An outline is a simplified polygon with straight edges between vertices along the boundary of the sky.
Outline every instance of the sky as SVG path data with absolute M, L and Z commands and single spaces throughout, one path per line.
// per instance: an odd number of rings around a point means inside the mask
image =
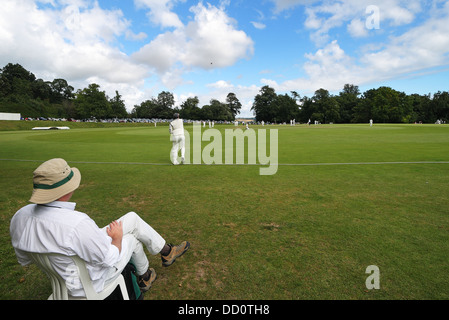
M 311 97 L 317 89 L 324 88 L 337 95 L 346 84 L 358 85 L 361 92 L 382 86 L 388 86 L 408 94 L 426 94 L 449 90 L 449 1 L 433 0 L 426 1 L 406 0 L 352 0 L 330 1 L 304 0 L 207 0 L 1 0 L 0 19 L 0 67 L 16 62 L 45 81 L 61 78 L 67 80 L 77 91 L 95 83 L 112 98 L 118 90 L 129 111 L 135 106 L 165 91 L 173 92 L 177 107 L 189 97 L 199 96 L 201 107 L 214 98 L 224 102 L 228 93 L 235 93 L 242 104 L 241 117 L 252 117 L 251 107 L 255 97 L 263 86 L 268 85 L 281 95 L 295 90 L 300 96 Z

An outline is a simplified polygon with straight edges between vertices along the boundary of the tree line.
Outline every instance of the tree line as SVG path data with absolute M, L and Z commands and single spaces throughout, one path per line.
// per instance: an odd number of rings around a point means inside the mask
M 317 90 L 312 97 L 300 97 L 298 93 L 294 91 L 289 94 L 278 95 L 272 87 L 264 86 L 255 98 L 252 109 L 256 116 L 256 121 L 275 122 L 288 122 L 293 119 L 303 123 L 317 121 L 321 123 L 365 123 L 371 120 L 377 123 L 412 123 L 416 122 L 429 123 L 434 123 L 438 120 L 449 121 L 449 95 L 447 91 L 424 95 L 414 94 L 408 95 L 388 87 L 381 87 L 377 89 L 371 89 L 361 93 L 357 85 L 346 84 L 341 92 L 337 95 L 331 95 L 328 90 L 322 89 Z
M 38 78 L 19 64 L 8 63 L 4 68 L 0 68 L 0 112 L 21 113 L 23 117 L 70 118 L 78 119 L 147 118 L 171 119 L 176 111 L 183 119 L 200 120 L 233 121 L 240 112 L 242 105 L 234 93 L 229 93 L 224 102 L 214 99 L 200 108 L 198 97 L 189 97 L 177 107 L 172 93 L 164 91 L 157 96 L 141 103 L 128 112 L 121 96 L 117 90 L 113 98 L 108 97 L 98 84 L 92 83 L 87 88 L 76 90 L 63 79 L 47 81 Z M 449 93 L 439 91 L 432 95 L 406 94 L 388 87 L 382 87 L 361 93 L 357 85 L 346 84 L 338 95 L 331 95 L 327 89 L 318 89 L 312 97 L 301 96 L 295 91 L 285 94 L 278 94 L 269 86 L 262 87 L 254 99 L 252 110 L 257 121 L 276 123 L 288 122 L 294 119 L 299 122 L 317 121 L 321 123 L 365 123 L 371 120 L 377 123 L 411 123 L 415 122 L 434 123 L 438 120 L 449 121 Z
M 19 64 L 8 63 L 5 67 L 0 69 L 0 112 L 21 113 L 23 117 L 36 118 L 40 117 L 51 118 L 95 119 L 134 118 L 159 119 L 172 119 L 174 113 L 180 113 L 182 118 L 194 120 L 215 120 L 232 121 L 240 111 L 241 105 L 235 94 L 231 93 L 227 96 L 226 102 L 221 102 L 215 99 L 211 100 L 209 105 L 199 107 L 199 101 L 198 97 L 189 98 L 182 103 L 180 107 L 175 107 L 175 99 L 172 93 L 163 91 L 156 98 L 152 98 L 143 102 L 139 105 L 135 105 L 131 112 L 127 111 L 124 101 L 117 90 L 114 98 L 109 98 L 98 84 L 92 83 L 87 88 L 76 90 L 63 79 L 56 79 L 52 81 L 45 81 L 38 78 Z
M 86 88 L 75 91 L 73 87 L 69 85 L 67 81 L 63 79 L 55 79 L 52 81 L 45 81 L 41 79 L 37 79 L 35 75 L 24 68 L 19 64 L 8 63 L 5 67 L 0 69 L 0 112 L 5 112 L 20 113 L 24 117 L 38 118 L 39 117 L 87 119 L 94 117 L 98 119 L 111 118 L 120 118 L 129 116 L 124 102 L 117 90 L 115 97 L 109 98 L 104 91 L 100 91 L 100 86 L 96 84 L 91 84 Z
M 131 115 L 136 118 L 146 118 L 171 119 L 174 113 L 179 113 L 181 118 L 193 120 L 205 120 L 228 121 L 233 121 L 240 112 L 242 105 L 234 93 L 230 93 L 227 95 L 226 102 L 221 102 L 216 99 L 212 99 L 209 104 L 199 107 L 199 101 L 198 97 L 190 97 L 181 103 L 180 107 L 174 107 L 175 101 L 172 93 L 163 91 L 159 94 L 157 98 L 153 98 L 145 101 L 133 108 Z

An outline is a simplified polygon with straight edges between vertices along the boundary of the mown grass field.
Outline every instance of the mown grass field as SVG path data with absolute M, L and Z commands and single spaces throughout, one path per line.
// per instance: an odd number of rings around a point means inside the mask
M 33 131 L 23 127 L 17 132 L 12 124 L 0 123 L 9 130 L 0 132 L 0 299 L 46 299 L 51 293 L 50 282 L 35 266 L 23 268 L 17 263 L 9 236 L 9 222 L 14 213 L 28 202 L 32 187 L 32 172 L 42 161 L 61 156 L 82 172 L 82 183 L 72 200 L 77 203 L 77 209 L 90 215 L 100 227 L 130 211 L 136 211 L 170 242 L 190 241 L 192 246 L 190 251 L 169 268 L 162 268 L 159 257 L 148 256 L 158 275 L 158 279 L 144 299 L 155 300 L 233 300 L 374 299 L 449 299 L 449 206 L 449 126 L 423 125 L 379 125 L 267 126 L 263 129 L 277 129 L 279 134 L 279 169 L 273 176 L 259 176 L 259 166 L 233 166 L 199 165 L 170 166 L 169 162 L 170 142 L 167 127 L 153 125 L 104 127 L 74 127 L 67 131 Z M 369 275 L 364 272 L 369 265 L 378 266 L 380 271 L 380 290 L 368 290 L 364 282 Z M 235 128 L 230 126 L 215 126 L 222 131 Z

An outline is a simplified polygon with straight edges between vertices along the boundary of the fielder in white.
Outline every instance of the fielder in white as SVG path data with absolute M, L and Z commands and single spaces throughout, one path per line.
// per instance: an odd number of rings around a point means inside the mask
M 185 160 L 185 137 L 184 132 L 183 121 L 184 120 L 180 119 L 178 112 L 174 116 L 174 120 L 170 123 L 169 127 L 169 131 L 171 135 L 171 140 L 173 144 L 170 155 L 171 161 L 174 165 L 179 165 L 178 158 L 179 149 L 181 152 L 181 164 L 183 164 Z

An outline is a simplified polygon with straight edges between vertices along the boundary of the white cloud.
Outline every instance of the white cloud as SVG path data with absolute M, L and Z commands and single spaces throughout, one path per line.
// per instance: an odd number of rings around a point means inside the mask
M 307 18 L 305 22 L 305 27 L 309 29 L 319 29 L 323 23 L 323 19 L 318 18 L 316 14 L 313 9 L 309 8 L 306 8 L 305 11 L 307 15 Z
M 131 21 L 127 20 L 120 9 L 108 10 L 101 8 L 98 2 L 93 0 L 30 0 L 26 1 L 4 0 L 0 12 L 0 64 L 19 63 L 38 77 L 48 81 L 57 78 L 64 78 L 77 89 L 82 89 L 90 83 L 95 82 L 112 97 L 117 89 L 124 98 L 130 110 L 136 103 L 157 93 L 161 88 L 154 79 L 148 80 L 155 72 L 165 88 L 174 89 L 179 85 L 191 83 L 183 79 L 184 74 L 192 68 L 212 69 L 231 66 L 241 59 L 249 57 L 253 54 L 253 42 L 247 34 L 237 28 L 237 22 L 225 13 L 230 1 L 221 1 L 218 7 L 200 2 L 190 9 L 193 17 L 185 26 L 173 11 L 174 5 L 185 0 L 134 0 L 137 7 L 148 11 L 148 18 L 158 26 L 175 28 L 159 34 L 131 57 L 120 50 L 119 38 L 141 41 L 149 36 L 143 30 L 135 33 L 131 30 Z
M 368 35 L 368 29 L 362 29 L 370 15 L 366 11 L 367 7 L 374 6 L 379 9 L 381 23 L 385 28 L 390 27 L 400 26 L 412 23 L 415 19 L 417 14 L 423 10 L 419 0 L 413 0 L 409 1 L 401 0 L 343 0 L 339 1 L 297 0 L 272 0 L 275 4 L 276 8 L 275 12 L 278 13 L 301 5 L 305 5 L 305 12 L 307 17 L 304 23 L 305 28 L 311 30 L 310 39 L 320 48 L 332 39 L 329 34 L 332 30 L 344 26 L 346 27 L 350 35 L 354 37 L 364 37 Z
M 389 5 L 382 8 L 381 15 L 383 20 L 389 20 L 392 26 L 398 26 L 411 23 L 415 19 L 415 14 L 414 10 L 418 10 L 419 7 L 413 6 L 413 1 L 410 1 L 411 5 L 408 3 L 403 3 L 406 7 L 401 7 L 401 3 L 393 3 Z
M 260 22 L 251 21 L 251 24 L 257 29 L 262 30 L 266 28 L 266 25 Z
M 449 15 L 449 2 L 443 7 L 436 11 L 422 24 L 410 29 L 399 36 L 390 36 L 389 41 L 381 46 L 367 46 L 365 50 L 361 50 L 360 57 L 352 57 L 348 55 L 336 40 L 319 49 L 314 53 L 305 54 L 307 61 L 303 66 L 306 76 L 281 83 L 268 79 L 263 79 L 262 82 L 271 86 L 277 90 L 286 92 L 296 90 L 306 93 L 311 93 L 320 88 L 324 88 L 333 91 L 341 90 L 346 83 L 361 85 L 393 79 L 424 71 L 441 66 L 447 66 L 449 62 L 449 27 L 447 23 Z M 356 29 L 360 27 L 355 21 L 352 32 L 357 33 Z M 363 36 L 362 31 L 358 35 Z
M 237 29 L 237 24 L 235 20 L 231 18 L 220 8 L 215 7 L 209 4 L 206 8 L 201 2 L 198 5 L 191 8 L 191 12 L 195 14 L 195 19 L 187 25 L 185 30 L 188 41 L 183 63 L 189 66 L 200 67 L 205 69 L 226 67 L 235 64 L 238 60 L 250 57 L 253 53 L 253 42 L 249 36 L 243 31 Z
M 141 41 L 147 38 L 148 37 L 146 33 L 142 32 L 140 32 L 137 34 L 136 34 L 130 30 L 127 30 L 126 33 L 126 38 L 127 40 L 136 41 Z
M 359 84 L 364 80 L 364 71 L 355 63 L 354 59 L 347 55 L 335 39 L 334 41 L 313 54 L 307 54 L 305 55 L 308 60 L 303 67 L 307 77 L 290 80 L 278 84 L 272 80 L 264 79 L 264 83 L 270 85 L 276 89 L 283 92 L 288 92 L 294 90 L 306 94 L 310 94 L 320 88 L 324 88 L 330 91 L 338 90 L 343 88 L 344 84 L 349 83 Z
M 134 60 L 156 69 L 166 86 L 173 79 L 168 75 L 175 73 L 179 76 L 175 82 L 178 84 L 182 82 L 180 76 L 182 72 L 191 68 L 212 69 L 231 66 L 241 59 L 247 58 L 253 54 L 253 41 L 244 32 L 237 29 L 236 22 L 226 14 L 223 7 L 218 8 L 212 5 L 204 6 L 201 2 L 190 9 L 195 18 L 186 25 L 160 35 L 133 55 Z
M 133 58 L 138 61 L 151 67 L 156 69 L 159 74 L 163 74 L 171 69 L 176 65 L 176 63 L 182 59 L 183 49 L 186 45 L 186 38 L 184 32 L 181 30 L 176 30 L 172 32 L 166 32 L 157 36 L 157 37 L 148 44 L 143 47 L 137 52 L 133 54 Z
M 151 22 L 159 26 L 164 27 L 173 27 L 177 28 L 182 27 L 182 23 L 177 14 L 172 11 L 175 1 L 169 0 L 133 0 L 138 8 L 147 8 L 151 10 L 147 14 Z
M 208 84 L 207 87 L 218 89 L 229 90 L 233 89 L 233 85 L 228 81 L 220 80 L 214 83 Z
M 116 46 L 118 37 L 133 35 L 129 29 L 130 22 L 125 19 L 121 10 L 105 10 L 99 7 L 98 2 L 71 0 L 39 1 L 44 7 L 39 6 L 33 1 L 26 1 L 4 0 L 0 12 L 0 65 L 4 66 L 8 63 L 18 63 L 44 80 L 52 80 L 56 78 L 64 78 L 76 89 L 82 89 L 90 83 L 95 82 L 111 97 L 115 95 L 115 90 L 119 90 L 130 108 L 140 95 L 139 91 L 143 86 L 143 80 L 148 74 L 148 69 L 134 62 Z M 145 34 L 139 34 L 131 37 L 143 38 Z
M 42 79 L 64 78 L 77 88 L 82 88 L 95 81 L 112 97 L 117 89 L 125 100 L 129 108 L 166 89 L 173 90 L 188 83 L 186 73 L 207 70 L 206 77 L 223 75 L 222 69 L 212 73 L 213 69 L 232 67 L 237 61 L 254 56 L 254 42 L 227 13 L 228 0 L 219 2 L 214 6 L 200 0 L 181 21 L 174 8 L 187 0 L 133 0 L 137 8 L 145 11 L 153 26 L 143 30 L 131 31 L 132 22 L 119 9 L 102 9 L 96 0 L 3 0 L 0 12 L 0 67 L 10 62 L 19 63 Z M 274 65 L 259 73 L 265 77 L 258 84 L 239 86 L 225 78 L 213 79 L 201 89 L 189 89 L 201 91 L 205 88 L 210 91 L 199 96 L 201 104 L 207 104 L 212 98 L 224 101 L 228 92 L 235 92 L 243 105 L 242 113 L 249 117 L 252 103 L 262 85 L 268 84 L 280 92 L 295 90 L 303 94 L 313 92 L 321 87 L 331 91 L 340 90 L 346 82 L 358 85 L 398 77 L 411 73 L 424 72 L 429 68 L 449 65 L 449 3 L 437 1 L 425 6 L 419 0 L 344 0 L 340 1 L 316 0 L 272 0 L 276 15 L 304 4 L 304 28 L 317 48 L 298 58 L 307 60 L 302 67 L 303 75 L 287 81 L 279 82 L 268 78 L 279 72 Z M 367 7 L 373 4 L 380 9 L 380 32 L 373 32 L 366 27 Z M 120 39 L 147 42 L 134 55 L 127 55 L 122 50 Z M 266 12 L 255 9 L 260 16 L 250 23 L 256 28 L 263 30 Z M 384 34 L 384 41 L 369 43 L 370 35 Z M 174 93 L 178 100 L 199 94 Z M 346 34 L 352 36 L 351 51 L 346 47 Z M 355 41 L 362 38 L 364 46 L 359 48 Z M 417 17 L 423 18 L 424 9 L 428 20 L 418 21 Z M 149 37 L 156 30 L 161 34 Z M 406 26 L 408 31 L 404 29 L 396 26 Z
M 259 86 L 237 86 L 226 80 L 217 81 L 207 86 L 212 90 L 208 94 L 202 96 L 202 102 L 207 103 L 209 98 L 225 97 L 227 93 L 234 92 L 243 104 L 242 115 L 251 116 L 251 106 L 262 85 L 268 85 L 276 89 L 278 93 L 290 92 L 294 90 L 303 95 L 312 95 L 318 88 L 324 88 L 332 92 L 340 91 L 344 85 L 348 83 L 360 86 L 406 76 L 427 70 L 434 67 L 449 65 L 449 26 L 447 22 L 449 15 L 449 3 L 431 13 L 429 19 L 397 36 L 392 35 L 381 45 L 374 43 L 361 48 L 357 52 L 358 56 L 352 56 L 345 51 L 342 44 L 335 40 L 328 43 L 319 48 L 314 52 L 305 54 L 306 61 L 303 66 L 304 76 L 302 77 L 281 82 L 268 78 L 261 78 Z M 368 37 L 368 30 L 365 25 L 365 21 L 348 13 L 346 17 L 347 29 L 352 37 Z M 317 13 L 315 17 L 316 21 L 310 20 L 310 28 L 314 23 L 317 30 L 324 27 L 325 16 Z M 410 20 L 406 14 L 399 17 L 391 17 L 383 23 L 388 21 L 392 25 L 399 23 L 405 23 Z M 419 12 L 420 5 L 411 6 L 409 12 Z M 388 12 L 392 14 L 399 3 L 397 1 Z M 340 14 L 341 18 L 347 10 L 342 8 Z M 328 23 L 327 30 L 331 29 L 332 23 Z M 365 14 L 365 6 L 362 13 Z M 338 25 L 336 20 L 334 25 Z
M 366 37 L 368 36 L 368 29 L 366 26 L 366 22 L 363 21 L 359 19 L 356 18 L 351 21 L 347 28 L 350 35 L 355 38 Z
M 449 3 L 447 3 L 444 9 L 439 12 L 440 17 L 432 17 L 421 25 L 408 31 L 397 37 L 392 38 L 390 43 L 382 50 L 368 53 L 360 60 L 365 64 L 384 75 L 391 75 L 407 73 L 449 64 L 449 26 L 447 23 L 449 15 Z
M 100 9 L 96 3 L 91 7 L 57 7 L 53 9 L 40 9 L 31 1 L 22 1 L 6 0 L 0 12 L 0 41 L 2 45 L 0 49 L 0 63 L 5 64 L 11 62 L 20 61 L 30 70 L 38 74 L 44 72 L 51 73 L 73 79 L 87 78 L 90 74 L 95 74 L 112 82 L 121 82 L 138 81 L 144 73 L 137 65 L 129 61 L 123 53 L 113 46 L 114 39 L 127 31 L 128 23 L 123 17 L 121 11 L 108 11 Z

